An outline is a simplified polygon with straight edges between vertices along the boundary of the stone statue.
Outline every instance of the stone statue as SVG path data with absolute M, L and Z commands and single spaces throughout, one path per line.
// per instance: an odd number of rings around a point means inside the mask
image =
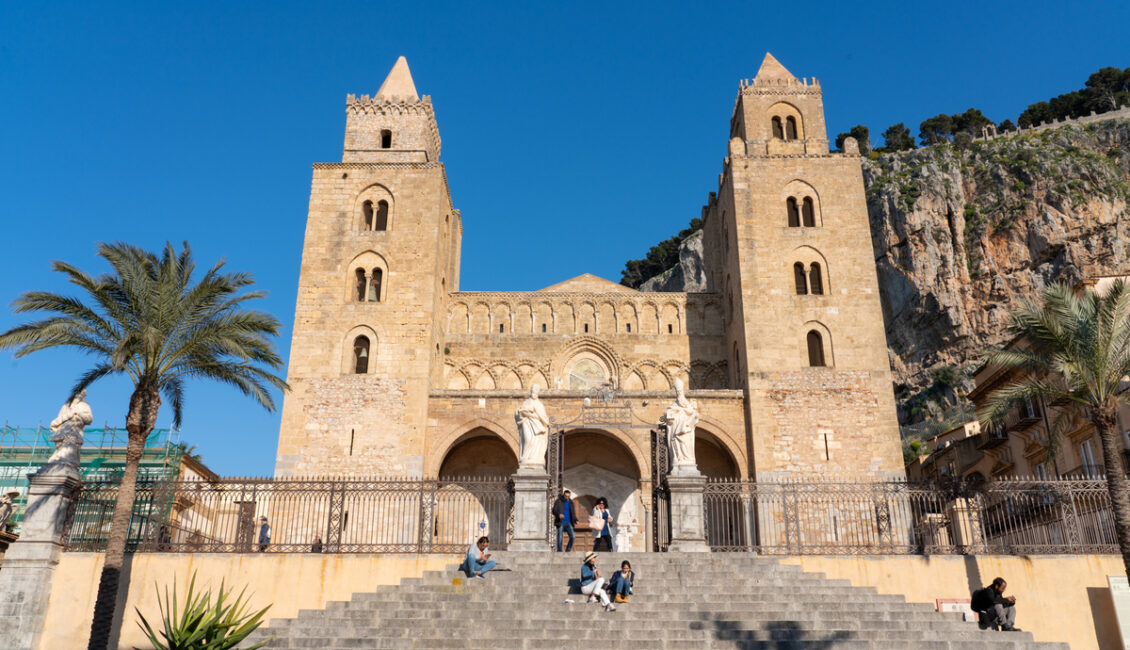
M 10 530 L 8 523 L 12 516 L 16 513 L 17 505 L 14 501 L 21 493 L 16 490 L 12 490 L 0 497 L 0 532 L 5 532 Z
M 695 428 L 699 419 L 698 402 L 686 398 L 683 381 L 676 379 L 674 383 L 676 394 L 675 400 L 665 411 L 663 421 L 667 429 L 667 440 L 671 461 L 671 474 L 698 474 L 694 451 L 695 437 Z
M 52 434 L 49 440 L 56 444 L 55 451 L 48 460 L 46 467 L 50 467 L 62 465 L 71 465 L 76 468 L 79 464 L 85 426 L 93 422 L 91 407 L 85 402 L 86 391 L 82 390 L 71 400 L 62 406 L 57 417 L 51 422 L 50 427 Z
M 529 397 L 515 410 L 515 419 L 518 426 L 520 447 L 519 460 L 519 465 L 535 467 L 545 470 L 545 458 L 548 442 L 548 433 L 549 421 L 544 406 L 539 399 L 539 388 L 536 384 L 530 387 Z

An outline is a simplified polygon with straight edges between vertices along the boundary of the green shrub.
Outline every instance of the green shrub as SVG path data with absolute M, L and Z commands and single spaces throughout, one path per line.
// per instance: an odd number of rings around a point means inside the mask
M 158 588 L 158 601 L 162 624 L 160 630 L 155 630 L 141 612 L 135 608 L 140 619 L 139 625 L 149 639 L 155 650 L 231 650 L 262 624 L 264 615 L 269 609 L 270 605 L 254 613 L 248 612 L 244 588 L 234 601 L 230 601 L 231 591 L 226 590 L 222 581 L 214 603 L 211 591 L 195 592 L 195 571 L 190 580 L 183 604 L 178 601 L 175 578 L 171 597 L 166 586 L 163 602 Z M 267 642 L 261 642 L 244 650 L 255 650 L 262 647 Z M 164 640 L 158 639 L 158 632 Z

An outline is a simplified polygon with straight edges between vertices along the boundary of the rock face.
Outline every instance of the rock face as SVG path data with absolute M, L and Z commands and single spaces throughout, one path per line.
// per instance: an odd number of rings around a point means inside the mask
M 681 243 L 679 249 L 679 264 L 648 280 L 640 286 L 640 291 L 651 292 L 707 292 L 707 280 L 703 258 L 703 250 L 702 231 L 698 230 Z
M 883 156 L 863 163 L 873 243 L 897 397 L 904 399 L 930 384 L 929 369 L 947 365 L 967 367 L 975 364 L 987 348 L 1005 343 L 1007 316 L 1025 300 L 1037 298 L 1041 288 L 1054 281 L 1076 282 L 1087 276 L 1126 271 L 1130 191 L 1130 120 L 1109 120 L 1085 126 L 1066 126 L 1029 135 L 1007 137 L 958 149 L 949 144 Z
M 949 144 L 863 159 L 863 171 L 890 358 L 899 401 L 904 401 L 931 384 L 930 370 L 944 365 L 970 369 L 987 348 L 1005 343 L 1007 315 L 1025 300 L 1036 298 L 1043 287 L 1054 281 L 1076 282 L 1087 276 L 1130 272 L 1130 120 L 1114 119 L 973 143 L 960 149 Z M 643 291 L 704 291 L 701 237 L 691 237 L 680 248 L 680 265 L 644 283 Z

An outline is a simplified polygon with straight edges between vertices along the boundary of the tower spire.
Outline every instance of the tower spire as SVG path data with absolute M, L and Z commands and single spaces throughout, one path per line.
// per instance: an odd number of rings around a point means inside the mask
M 388 99 L 395 97 L 407 98 L 418 101 L 419 97 L 407 63 L 404 56 L 399 56 L 390 72 L 376 93 L 376 98 Z
M 785 80 L 798 81 L 771 53 L 767 52 L 762 62 L 755 79 L 757 81 L 766 81 Z

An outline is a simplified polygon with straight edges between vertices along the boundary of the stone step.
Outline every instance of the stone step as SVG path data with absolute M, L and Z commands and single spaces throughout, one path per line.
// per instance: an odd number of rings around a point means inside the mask
M 451 564 L 443 571 L 430 571 L 395 586 L 383 586 L 316 610 L 301 610 L 295 618 L 271 620 L 269 628 L 258 630 L 249 641 L 272 639 L 266 648 L 336 650 L 363 648 L 487 648 L 495 650 L 592 646 L 623 648 L 697 648 L 880 650 L 950 650 L 976 648 L 1011 650 L 1066 650 L 1066 644 L 1035 644 L 1030 634 L 983 631 L 956 613 L 939 614 L 927 603 L 908 603 L 901 595 L 880 595 L 874 588 L 862 587 L 749 554 L 602 554 L 601 564 L 611 576 L 621 559 L 629 559 L 638 575 L 632 603 L 619 605 L 617 612 L 604 612 L 579 593 L 580 554 L 499 553 L 494 556 L 512 571 L 489 572 L 484 579 L 468 579 Z

